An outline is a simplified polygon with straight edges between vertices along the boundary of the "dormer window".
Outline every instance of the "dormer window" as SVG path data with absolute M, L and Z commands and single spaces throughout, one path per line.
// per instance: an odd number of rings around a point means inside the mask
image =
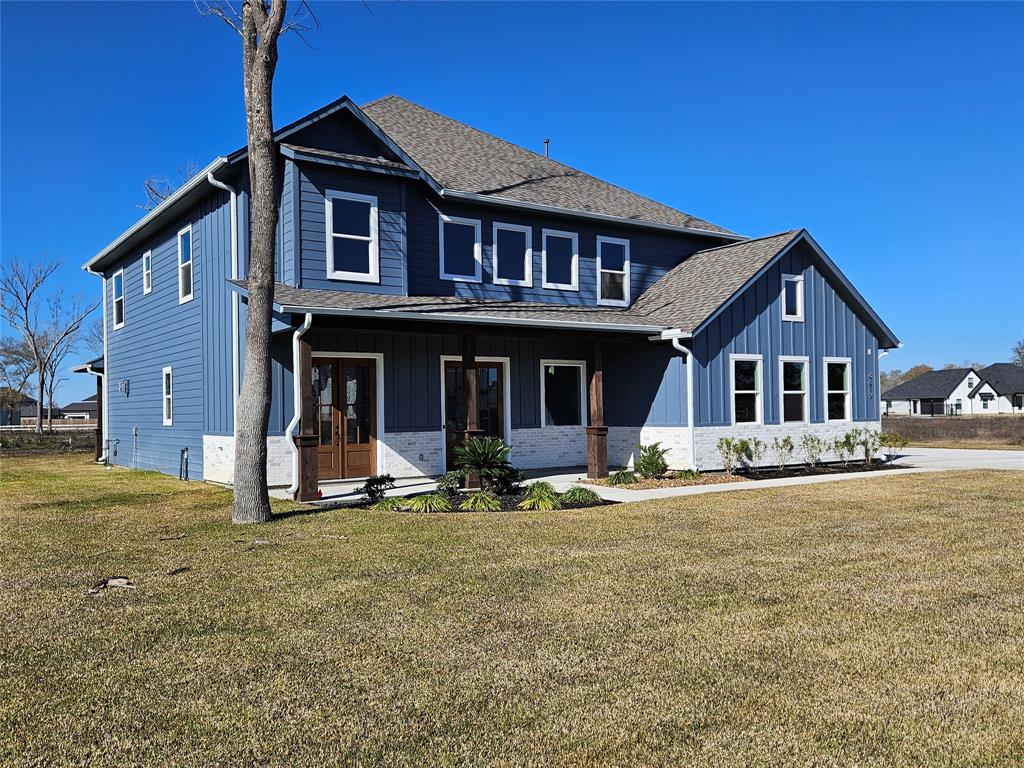
M 326 197 L 326 230 L 327 278 L 332 279 L 375 283 L 379 281 L 378 202 L 376 196 L 330 191 Z
M 784 275 L 782 296 L 783 308 L 783 320 L 790 321 L 802 321 L 804 317 L 804 288 L 802 275 Z
M 628 306 L 630 297 L 629 274 L 630 260 L 628 240 L 601 236 L 597 236 L 597 303 L 603 305 Z
M 494 223 L 492 243 L 492 280 L 495 285 L 521 286 L 532 287 L 532 228 L 528 226 Z

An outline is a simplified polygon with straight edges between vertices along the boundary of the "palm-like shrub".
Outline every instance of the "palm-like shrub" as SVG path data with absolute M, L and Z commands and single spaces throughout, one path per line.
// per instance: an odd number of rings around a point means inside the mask
M 452 511 L 452 505 L 446 497 L 438 493 L 430 493 L 406 498 L 405 503 L 412 512 L 421 513 L 440 513 Z
M 662 448 L 658 442 L 647 445 L 639 445 L 639 457 L 636 463 L 636 471 L 640 476 L 650 479 L 663 476 L 668 471 L 668 464 L 665 458 L 669 450 Z
M 512 448 L 496 437 L 478 437 L 470 439 L 455 447 L 456 464 L 467 473 L 474 473 L 479 477 L 482 487 L 486 489 L 491 488 L 497 479 L 512 469 L 508 458 Z
M 488 491 L 483 490 L 479 490 L 468 495 L 458 507 L 464 511 L 487 512 L 496 512 L 501 510 L 502 506 L 500 500 L 493 494 Z
M 609 476 L 608 481 L 608 485 L 614 486 L 632 484 L 638 482 L 638 477 L 634 471 L 627 469 L 620 469 Z
M 401 511 L 407 502 L 405 500 L 394 497 L 385 497 L 375 502 L 370 506 L 370 510 L 376 512 L 394 512 Z
M 603 500 L 597 493 L 590 489 L 576 485 L 568 489 L 560 495 L 561 501 L 568 504 L 581 505 L 591 505 L 596 506 L 602 504 Z
M 528 486 L 526 498 L 518 505 L 523 510 L 548 511 L 560 509 L 562 505 L 558 495 L 553 486 L 549 483 L 541 481 Z

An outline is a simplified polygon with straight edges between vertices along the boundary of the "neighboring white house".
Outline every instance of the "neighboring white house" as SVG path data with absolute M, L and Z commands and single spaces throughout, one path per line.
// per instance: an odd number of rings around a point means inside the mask
M 1003 413 L 1024 412 L 1024 368 L 1008 363 L 998 363 L 981 370 L 973 368 L 946 369 L 926 372 L 881 394 L 883 415 L 933 416 L 950 415 L 994 415 Z
M 91 395 L 83 400 L 67 405 L 63 410 L 64 419 L 72 419 L 83 420 L 96 419 L 98 410 L 96 395 Z
M 979 397 L 983 398 L 990 393 L 995 396 L 988 400 L 983 399 L 979 404 L 981 413 L 1003 414 L 1024 412 L 1024 367 L 1011 363 L 995 363 L 979 371 L 987 390 L 979 385 Z

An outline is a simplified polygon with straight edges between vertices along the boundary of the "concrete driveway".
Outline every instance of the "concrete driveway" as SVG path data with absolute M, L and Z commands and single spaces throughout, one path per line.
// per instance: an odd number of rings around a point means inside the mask
M 985 450 L 907 447 L 904 451 L 899 463 L 918 468 L 940 470 L 975 469 L 1009 469 L 1024 470 L 1024 450 Z

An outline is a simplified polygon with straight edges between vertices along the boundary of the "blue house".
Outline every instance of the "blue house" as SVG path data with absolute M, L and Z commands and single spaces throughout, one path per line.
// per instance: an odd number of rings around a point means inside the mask
M 673 467 L 720 468 L 717 441 L 723 436 L 841 435 L 855 426 L 879 428 L 878 358 L 899 341 L 805 229 L 749 239 L 596 178 L 392 95 L 362 106 L 345 97 L 277 131 L 281 183 L 273 353 L 273 399 L 268 442 L 270 482 L 311 499 L 319 482 L 387 472 L 397 477 L 440 474 L 451 464 L 454 445 L 468 434 L 497 435 L 512 446 L 512 461 L 521 468 L 587 467 L 592 475 L 633 461 L 638 443 L 661 442 Z M 245 149 L 218 158 L 84 265 L 104 282 L 103 424 L 107 457 L 115 463 L 227 483 L 233 480 L 234 416 L 244 365 L 249 184 Z

